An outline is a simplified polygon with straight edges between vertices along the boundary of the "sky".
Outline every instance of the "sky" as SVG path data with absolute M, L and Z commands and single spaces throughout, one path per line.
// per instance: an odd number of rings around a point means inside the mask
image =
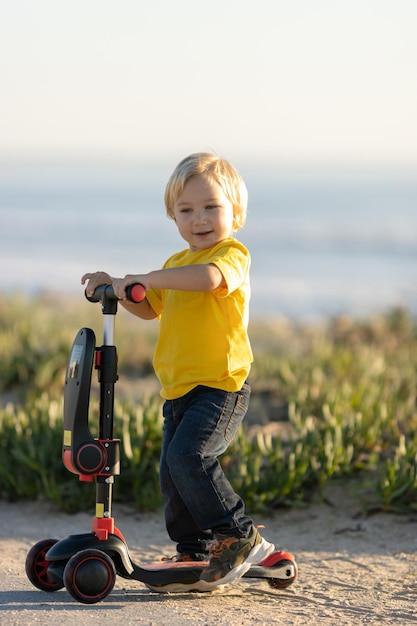
M 0 0 L 0 162 L 5 166 L 11 163 L 58 159 L 120 161 L 139 158 L 153 160 L 182 157 L 191 152 L 209 149 L 231 160 L 286 164 L 290 166 L 378 167 L 417 172 L 417 0 L 215 0 L 205 3 L 187 0 Z

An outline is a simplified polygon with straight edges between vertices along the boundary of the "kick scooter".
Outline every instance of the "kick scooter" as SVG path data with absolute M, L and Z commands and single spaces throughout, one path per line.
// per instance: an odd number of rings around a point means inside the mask
M 64 395 L 63 447 L 62 452 L 64 466 L 82 481 L 96 483 L 96 507 L 91 532 L 71 535 L 61 540 L 47 538 L 35 543 L 26 556 L 26 573 L 31 583 L 40 590 L 48 592 L 60 590 L 65 587 L 72 597 L 81 603 L 90 604 L 100 602 L 108 596 L 114 587 L 116 576 L 139 581 L 156 593 L 198 591 L 200 574 L 208 562 L 163 562 L 139 565 L 132 561 L 127 544 L 112 515 L 112 492 L 115 476 L 120 475 L 120 440 L 113 438 L 114 389 L 117 378 L 117 352 L 114 343 L 114 331 L 118 302 L 111 285 L 102 285 L 88 300 L 101 303 L 104 323 L 102 347 L 96 347 L 96 338 L 92 329 L 82 328 L 75 338 L 67 365 Z M 271 587 L 281 589 L 289 587 L 297 578 L 297 566 L 294 558 L 289 552 L 275 551 L 260 563 L 252 566 L 244 576 L 248 578 L 266 579 Z M 93 364 L 97 370 L 100 393 L 98 438 L 93 438 L 89 429 L 89 404 Z M 142 285 L 136 284 L 129 288 L 127 293 L 129 301 L 138 303 L 147 296 Z

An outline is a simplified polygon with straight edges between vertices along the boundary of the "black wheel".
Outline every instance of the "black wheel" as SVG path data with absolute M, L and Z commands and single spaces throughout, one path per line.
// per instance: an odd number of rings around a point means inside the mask
M 56 591 L 64 587 L 63 581 L 58 580 L 54 577 L 52 578 L 48 573 L 48 568 L 52 563 L 46 559 L 46 554 L 51 547 L 59 540 L 55 539 L 44 539 L 35 544 L 27 554 L 25 565 L 26 574 L 31 583 L 40 590 L 48 592 Z
M 112 590 L 114 586 L 116 578 L 116 572 L 114 564 L 111 558 L 105 553 L 99 550 L 91 549 L 86 549 L 75 554 L 68 562 L 64 571 L 64 583 L 66 588 L 73 598 L 80 602 L 87 604 L 92 604 L 102 601 Z
M 268 579 L 268 583 L 272 588 L 279 589 L 285 589 L 292 585 L 295 581 L 297 577 L 298 569 L 295 561 L 291 559 L 284 559 L 276 563 L 275 567 L 280 568 L 283 577 L 277 578 L 272 578 Z

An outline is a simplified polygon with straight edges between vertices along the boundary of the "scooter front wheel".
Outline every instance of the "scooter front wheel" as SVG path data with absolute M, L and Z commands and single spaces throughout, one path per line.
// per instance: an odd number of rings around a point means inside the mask
M 25 565 L 26 574 L 31 583 L 40 590 L 47 592 L 52 592 L 63 588 L 64 584 L 48 575 L 48 568 L 52 563 L 46 559 L 46 555 L 49 549 L 59 541 L 56 539 L 44 539 L 35 544 L 30 550 L 27 555 Z
M 80 602 L 87 604 L 92 604 L 102 601 L 112 590 L 114 586 L 116 578 L 116 570 L 112 560 L 104 551 L 93 549 L 87 549 L 79 552 L 72 556 L 65 567 L 64 574 L 64 583 L 67 590 L 73 598 Z

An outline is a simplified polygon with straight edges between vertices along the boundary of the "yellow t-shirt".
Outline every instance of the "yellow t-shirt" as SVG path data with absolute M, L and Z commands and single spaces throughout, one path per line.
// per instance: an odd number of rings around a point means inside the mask
M 198 385 L 204 385 L 229 391 L 237 391 L 242 387 L 248 375 L 253 356 L 247 332 L 250 291 L 249 273 L 250 265 L 250 255 L 244 245 L 232 238 L 228 238 L 209 249 L 193 252 L 188 249 L 175 254 L 166 261 L 164 268 L 176 267 L 194 264 L 215 264 L 223 274 L 225 285 L 211 292 L 168 290 L 148 290 L 147 299 L 160 321 L 160 333 L 154 357 L 154 368 L 162 387 L 161 394 L 164 399 L 174 399 L 182 396 Z

